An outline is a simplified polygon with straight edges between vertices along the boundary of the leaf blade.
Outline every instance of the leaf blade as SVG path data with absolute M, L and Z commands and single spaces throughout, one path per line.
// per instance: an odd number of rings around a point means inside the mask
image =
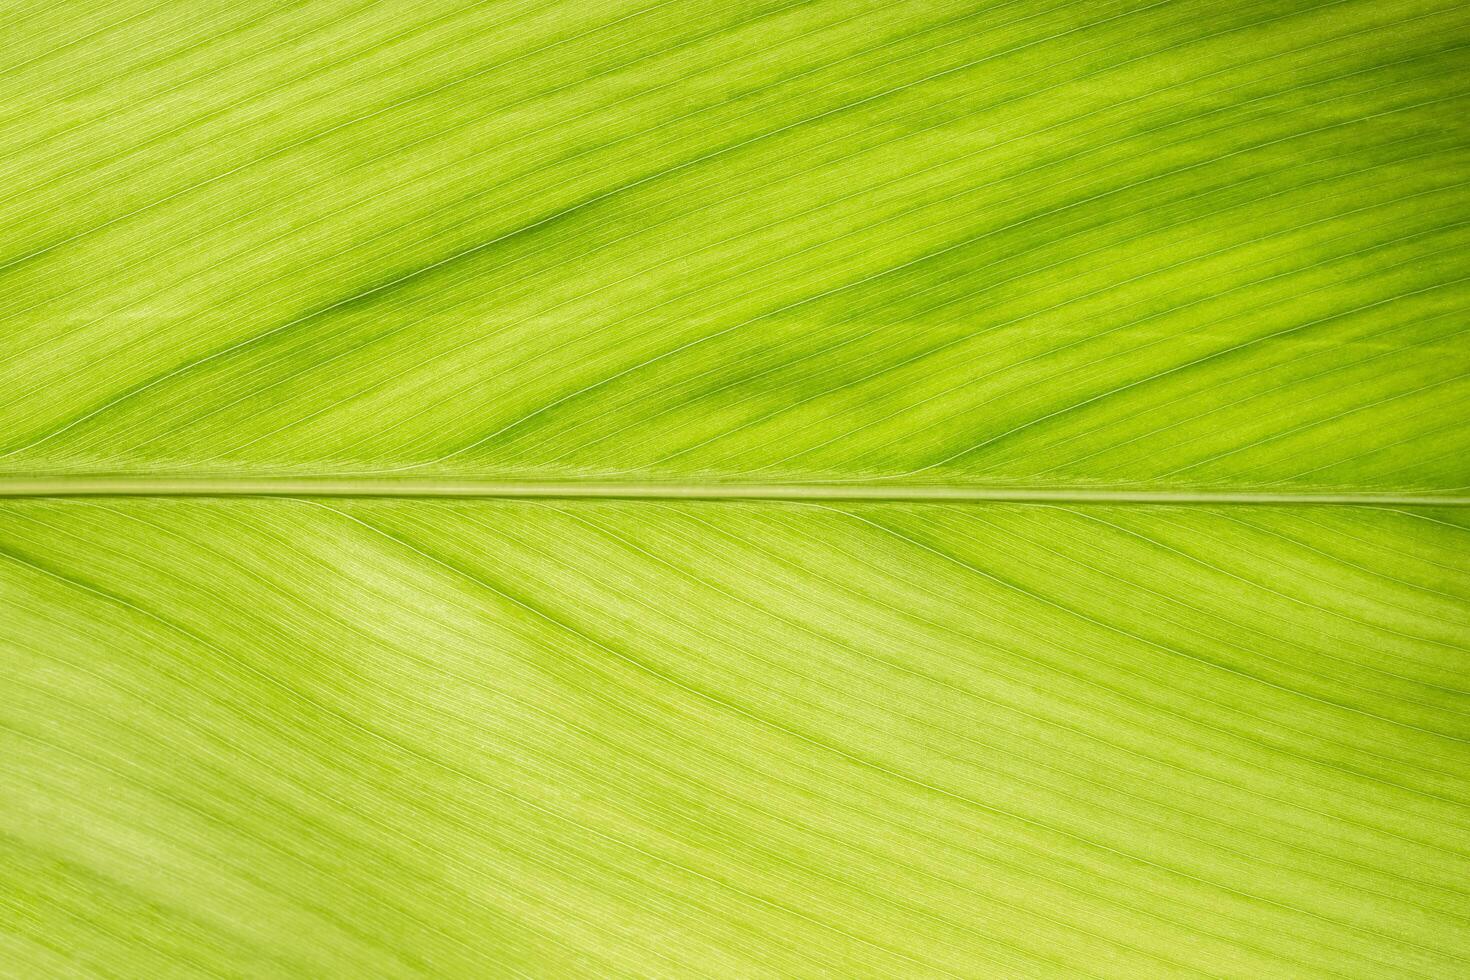
M 1458 512 L 999 505 L 872 504 L 774 509 L 753 503 L 138 501 L 19 501 L 4 506 L 5 590 L 24 617 L 6 629 L 13 690 L 5 720 L 22 792 L 6 795 L 7 852 L 109 867 L 160 909 L 151 937 L 198 935 L 234 956 L 278 954 L 285 969 L 439 971 L 505 961 L 529 970 L 680 972 L 693 961 L 735 970 L 1073 973 L 1298 971 L 1410 976 L 1461 965 L 1466 764 L 1462 647 L 1470 614 Z M 212 883 L 209 897 L 139 871 L 144 853 Z M 1246 550 L 1281 561 L 1274 581 L 1240 582 L 1229 566 Z M 1383 602 L 1335 615 L 1333 595 L 1359 593 L 1368 575 Z M 108 949 L 108 934 L 75 926 L 67 933 L 85 954 Z M 67 794 L 107 786 L 103 810 Z M 1214 575 L 1181 574 L 1200 559 L 1220 565 Z M 1195 553 L 1159 557 L 1160 543 Z
M 1465 175 L 1463 11 L 1430 2 L 1200 9 L 1187 3 L 929 8 L 774 3 L 748 7 L 549 7 L 429 5 L 408 20 L 351 5 L 292 13 L 290 42 L 256 46 L 278 15 L 212 11 L 139 53 L 119 54 L 151 16 L 94 34 L 9 76 L 16 87 L 98 47 L 108 58 L 49 87 L 80 105 L 56 132 L 12 127 L 7 157 L 24 182 L 0 218 L 14 240 L 0 405 L 6 473 L 417 475 L 450 479 L 958 483 L 1002 486 L 1447 492 L 1467 485 L 1456 408 L 1465 396 Z M 160 96 L 209 111 L 160 116 Z M 51 103 L 30 98 L 18 121 Z

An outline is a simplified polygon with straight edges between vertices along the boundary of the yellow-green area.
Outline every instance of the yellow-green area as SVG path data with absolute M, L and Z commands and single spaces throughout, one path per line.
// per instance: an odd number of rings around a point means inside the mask
M 461 978 L 1456 978 L 1470 970 L 1470 6 L 1432 0 L 12 0 L 0 4 L 0 977 Z
M 977 481 L 1018 485 L 1454 488 L 1470 485 L 1470 433 L 1457 410 L 1470 397 L 1465 248 L 1470 241 L 1470 9 L 1444 0 L 1211 3 L 1203 0 L 915 0 L 276 2 L 14 3 L 5 12 L 0 113 L 0 473 L 270 472 L 686 479 Z
M 375 501 L 129 501 L 15 501 L 0 508 L 4 659 L 1 957 L 30 975 L 571 976 L 1457 976 L 1470 960 L 1470 867 L 1463 640 L 1470 628 L 1466 511 L 1260 508 Z

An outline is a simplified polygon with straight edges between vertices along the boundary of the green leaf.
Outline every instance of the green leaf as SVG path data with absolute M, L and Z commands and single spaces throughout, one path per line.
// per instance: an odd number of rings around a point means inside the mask
M 6 599 L 5 839 L 10 953 L 42 970 L 124 963 L 139 976 L 172 970 L 351 975 L 475 973 L 489 963 L 534 974 L 1153 975 L 1157 974 L 1454 976 L 1470 957 L 1463 917 L 1470 911 L 1463 640 L 1470 629 L 1470 573 L 1460 566 L 1469 529 L 1460 511 L 889 505 L 137 500 L 14 502 L 0 516 Z
M 1265 487 L 1447 490 L 1470 485 L 1470 434 L 1455 410 L 1470 394 L 1470 345 L 1463 336 L 1470 190 L 1465 83 L 1470 13 L 1446 2 L 801 3 L 348 3 L 207 4 L 16 14 L 22 34 L 4 71 L 3 323 L 0 327 L 0 467 L 11 474 L 188 472 L 389 473 L 547 479 L 910 481 L 1045 486 Z
M 1470 8 L 1438 0 L 985 2 L 515 0 L 18 3 L 0 14 L 0 642 L 0 972 L 20 976 L 1453 977 L 1470 973 L 1470 348 L 1464 314 L 1470 303 Z

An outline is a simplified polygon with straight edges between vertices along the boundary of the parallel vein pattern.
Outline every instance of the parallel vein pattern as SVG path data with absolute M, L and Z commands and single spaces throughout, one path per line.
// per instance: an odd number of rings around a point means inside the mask
M 1470 977 L 1470 262 L 1470 6 L 1445 0 L 315 0 L 14 0 L 0 8 L 0 970 L 21 977 L 1424 977 Z
M 1470 641 L 1469 527 L 1462 511 L 1003 505 L 181 500 L 12 501 L 0 508 L 0 670 L 0 866 L 0 958 L 32 976 L 125 971 L 130 975 L 933 976 L 1459 976 L 1470 966 L 1470 765 L 1465 653 Z
M 1466 250 L 1470 228 L 1470 12 L 1444 0 L 870 2 L 863 0 L 465 2 L 124 3 L 18 6 L 7 13 L 0 100 L 0 474 L 211 472 L 466 475 L 491 477 L 959 482 L 1019 486 L 1159 486 L 1456 491 L 1470 486 Z

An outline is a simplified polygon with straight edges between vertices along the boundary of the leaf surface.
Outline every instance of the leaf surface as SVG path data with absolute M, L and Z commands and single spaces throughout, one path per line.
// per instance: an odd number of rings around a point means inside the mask
M 1470 8 L 1441 0 L 954 0 L 509 0 L 18 3 L 0 8 L 0 766 L 0 973 L 28 977 L 1452 977 L 1470 974 L 1470 495 L 1470 282 Z
M 0 465 L 6 473 L 400 474 L 525 479 L 974 483 L 1012 486 L 1455 490 L 1467 486 L 1466 381 L 1467 13 L 1450 3 L 874 3 L 345 3 L 120 5 L 99 25 L 85 9 L 15 15 L 36 37 L 1 64 L 4 197 L 0 204 Z
M 793 975 L 1456 975 L 1467 961 L 1465 640 L 1470 614 L 1462 513 L 1335 509 L 681 503 L 127 500 L 13 502 L 0 509 L 0 585 L 6 597 L 5 832 L 9 896 L 0 931 L 21 961 L 153 972 L 470 974 L 492 962 L 530 973 Z

